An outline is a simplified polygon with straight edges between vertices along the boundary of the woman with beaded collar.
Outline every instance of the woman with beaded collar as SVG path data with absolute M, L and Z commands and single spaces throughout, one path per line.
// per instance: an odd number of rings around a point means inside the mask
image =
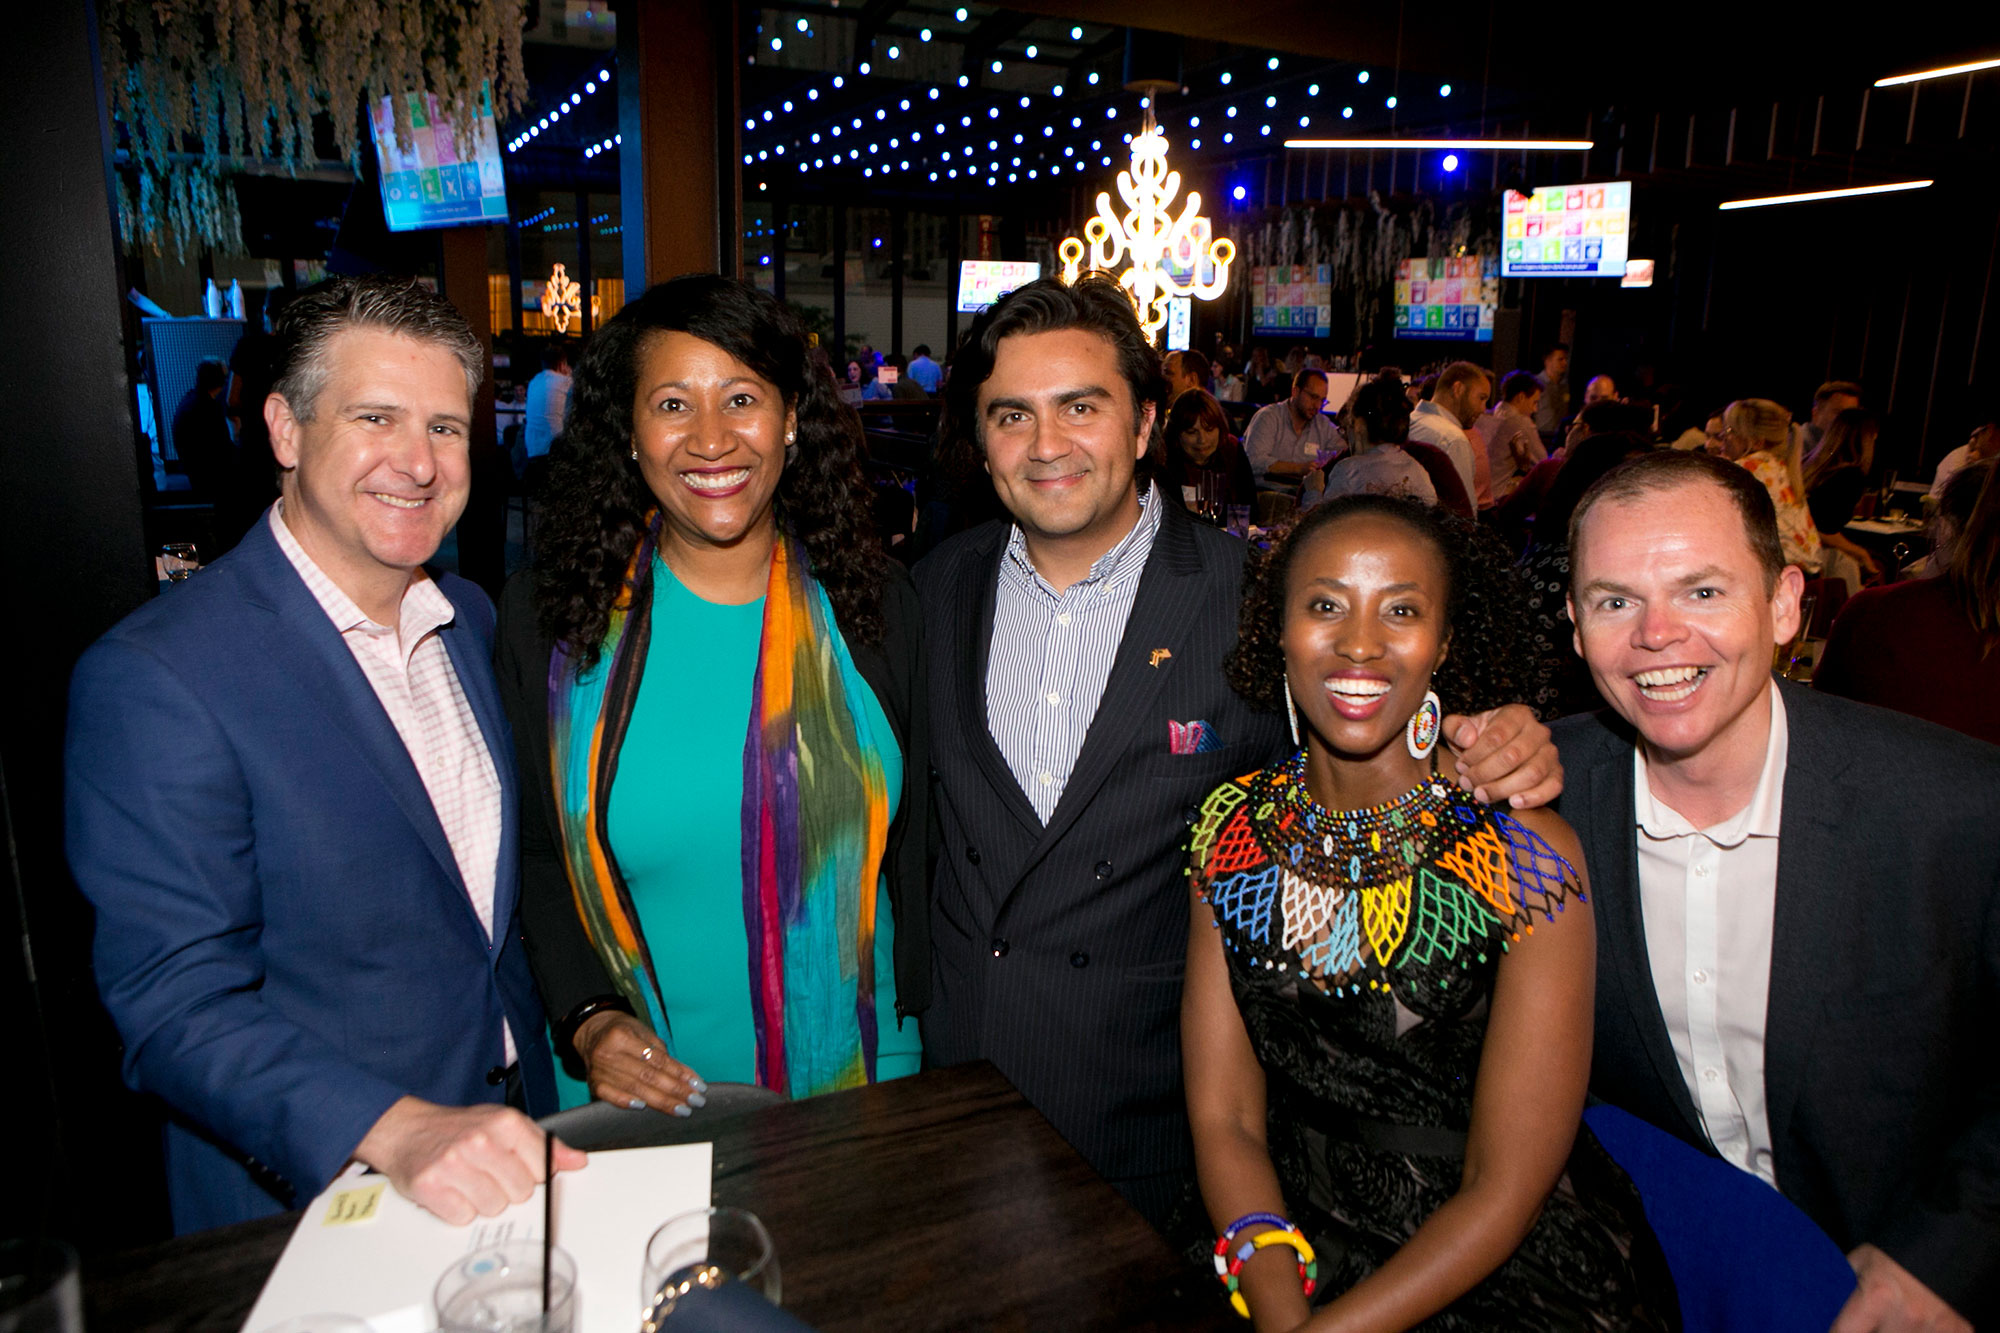
M 1263 1329 L 1657 1329 L 1677 1322 L 1672 1286 L 1632 1184 L 1581 1125 L 1591 1048 L 1595 939 L 1576 836 L 1551 812 L 1484 807 L 1436 775 L 1431 756 L 1441 713 L 1484 709 L 1524 695 L 1531 683 L 1508 677 L 1532 661 L 1504 552 L 1469 525 L 1408 500 L 1357 494 L 1317 507 L 1247 576 L 1240 643 L 1228 665 L 1233 688 L 1257 704 L 1290 709 L 1300 752 L 1291 760 L 1217 788 L 1191 833 L 1192 927 L 1183 1016 L 1186 1082 L 1202 1197 L 1219 1230 L 1216 1263 L 1238 1309 Z

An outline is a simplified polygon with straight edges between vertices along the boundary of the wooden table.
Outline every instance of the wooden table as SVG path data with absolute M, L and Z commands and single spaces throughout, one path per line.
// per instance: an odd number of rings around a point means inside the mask
M 714 1143 L 714 1202 L 749 1208 L 766 1222 L 778 1246 L 787 1309 L 827 1333 L 854 1330 L 1226 1329 L 1239 1324 L 1217 1297 L 1218 1285 L 1181 1265 L 1161 1238 L 1104 1183 L 990 1064 L 936 1070 L 877 1086 L 753 1110 L 711 1123 L 704 1135 Z M 237 1333 L 299 1217 L 292 1214 L 197 1234 L 84 1265 L 87 1327 L 126 1333 Z

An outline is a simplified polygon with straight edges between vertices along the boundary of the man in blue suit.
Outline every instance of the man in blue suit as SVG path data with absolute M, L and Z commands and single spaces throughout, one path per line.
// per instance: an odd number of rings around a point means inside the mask
M 443 299 L 405 281 L 337 278 L 295 301 L 278 327 L 278 377 L 263 410 L 283 479 L 281 500 L 230 555 L 115 626 L 81 658 L 73 679 L 66 757 L 67 851 L 75 877 L 96 908 L 95 963 L 100 990 L 124 1041 L 126 1079 L 170 1107 L 166 1154 L 175 1227 L 183 1232 L 271 1213 L 305 1202 L 353 1161 L 385 1174 L 398 1190 L 455 1224 L 526 1199 L 542 1173 L 543 1138 L 524 1112 L 554 1109 L 553 1072 L 516 918 L 515 789 L 510 746 L 489 664 L 494 612 L 476 586 L 424 568 L 468 499 L 471 403 L 485 360 L 471 329 Z M 558 1166 L 580 1166 L 583 1155 L 560 1146 Z

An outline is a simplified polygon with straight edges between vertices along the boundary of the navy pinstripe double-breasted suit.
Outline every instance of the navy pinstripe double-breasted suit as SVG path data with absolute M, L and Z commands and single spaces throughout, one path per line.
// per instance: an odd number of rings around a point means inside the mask
M 987 730 L 985 685 L 999 566 L 1011 525 L 991 522 L 943 545 L 915 570 L 926 621 L 940 842 L 933 887 L 934 996 L 922 1026 L 931 1063 L 991 1060 L 1087 1160 L 1157 1221 L 1193 1168 L 1182 1087 L 1178 1019 L 1190 912 L 1183 868 L 1187 832 L 1205 795 L 1225 778 L 1264 766 L 1285 749 L 1284 718 L 1251 710 L 1225 683 L 1220 664 L 1236 640 L 1244 543 L 1167 505 L 1097 711 L 1054 816 L 1043 826 Z M 1205 721 L 1222 745 L 1203 754 L 1173 754 L 1168 723 Z

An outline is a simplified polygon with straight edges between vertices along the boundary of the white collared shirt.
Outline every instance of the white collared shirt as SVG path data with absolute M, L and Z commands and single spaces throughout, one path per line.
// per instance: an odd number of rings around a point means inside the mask
M 1446 453 L 1464 485 L 1468 499 L 1475 499 L 1477 494 L 1476 465 L 1473 447 L 1465 430 L 1452 415 L 1433 401 L 1419 403 L 1412 416 L 1408 431 L 1409 440 L 1433 445 Z
M 491 942 L 502 822 L 501 786 L 494 760 L 438 630 L 455 620 L 456 610 L 437 584 L 427 577 L 412 581 L 401 600 L 396 628 L 376 623 L 312 560 L 282 519 L 283 499 L 271 508 L 268 521 L 279 546 L 342 637 L 409 754 L 439 820 L 480 923 Z M 507 1064 L 516 1059 L 514 1036 L 502 1021 Z
M 1680 1069 L 1709 1138 L 1723 1158 L 1776 1186 L 1766 1102 L 1764 1047 L 1788 733 L 1785 708 L 1775 686 L 1770 689 L 1771 722 L 1764 763 L 1749 804 L 1725 821 L 1700 831 L 1652 794 L 1643 747 L 1635 747 L 1634 775 L 1639 887 L 1646 946 L 1655 990 Z
M 1158 489 L 1150 484 L 1140 493 L 1141 513 L 1132 530 L 1093 564 L 1085 577 L 1059 593 L 1034 567 L 1019 525 L 1014 526 L 1000 564 L 985 686 L 988 731 L 1044 826 L 1052 819 L 1099 707 L 1163 515 Z

